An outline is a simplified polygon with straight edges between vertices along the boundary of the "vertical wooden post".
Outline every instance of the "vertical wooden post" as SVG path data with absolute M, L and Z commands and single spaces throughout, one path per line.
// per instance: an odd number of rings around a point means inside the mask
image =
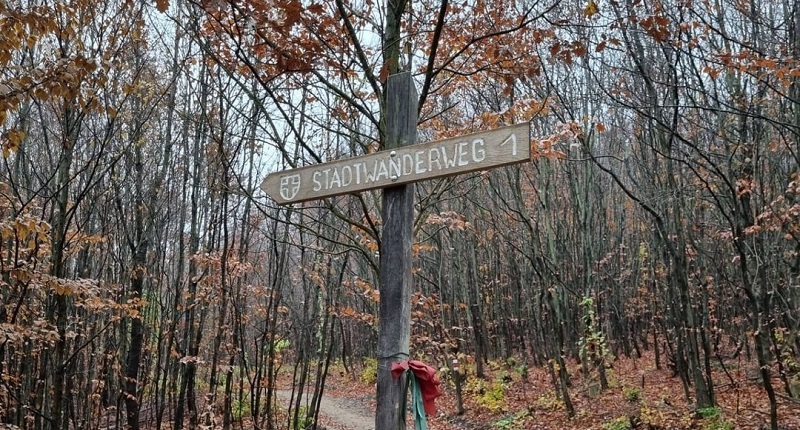
M 405 430 L 404 404 L 405 400 L 405 377 L 395 381 L 391 375 L 392 363 L 407 360 L 409 355 L 410 329 L 410 298 L 412 283 L 412 234 L 414 183 L 384 189 L 382 213 L 383 223 L 380 251 L 380 299 L 379 310 L 378 357 L 376 430 Z M 385 149 L 390 151 L 401 146 L 416 144 L 417 108 L 418 97 L 410 72 L 393 75 L 388 78 L 386 112 L 386 136 Z

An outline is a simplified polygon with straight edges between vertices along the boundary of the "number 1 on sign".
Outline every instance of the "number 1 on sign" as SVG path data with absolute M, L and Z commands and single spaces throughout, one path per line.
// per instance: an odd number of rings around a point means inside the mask
M 512 133 L 509 137 L 504 140 L 500 145 L 501 147 L 506 145 L 507 143 L 511 142 L 512 148 L 512 155 L 516 155 L 517 154 L 516 135 Z

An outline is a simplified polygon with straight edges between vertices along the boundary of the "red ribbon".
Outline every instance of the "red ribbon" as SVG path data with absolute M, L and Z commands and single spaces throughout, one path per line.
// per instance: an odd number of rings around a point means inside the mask
M 436 371 L 434 368 L 416 360 L 409 360 L 411 361 L 396 362 L 392 364 L 391 374 L 394 379 L 398 379 L 402 373 L 410 369 L 414 374 L 420 386 L 420 390 L 422 394 L 425 412 L 429 415 L 434 415 L 436 412 L 435 399 L 442 395 L 440 387 L 440 381 L 436 375 Z

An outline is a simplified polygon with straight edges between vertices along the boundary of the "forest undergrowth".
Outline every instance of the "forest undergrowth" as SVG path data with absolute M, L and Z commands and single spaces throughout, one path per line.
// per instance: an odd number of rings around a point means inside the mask
M 549 372 L 545 367 L 526 367 L 507 362 L 490 361 L 485 379 L 476 378 L 473 366 L 467 365 L 463 397 L 465 413 L 457 416 L 456 396 L 452 378 L 442 375 L 443 396 L 437 400 L 438 415 L 428 418 L 429 430 L 466 430 L 489 429 L 505 430 L 544 429 L 590 429 L 613 430 L 638 429 L 694 429 L 711 430 L 768 428 L 769 422 L 769 403 L 759 382 L 755 360 L 748 361 L 742 352 L 737 358 L 727 358 L 714 362 L 718 407 L 697 410 L 686 400 L 680 379 L 666 366 L 656 369 L 653 351 L 643 351 L 641 358 L 618 358 L 608 370 L 610 389 L 600 392 L 597 378 L 583 376 L 577 363 L 568 364 L 571 380 L 570 392 L 577 415 L 571 419 L 566 416 L 562 400 L 556 396 Z M 326 395 L 360 402 L 374 394 L 374 385 L 368 384 L 354 372 L 350 374 L 334 370 L 328 378 Z M 800 401 L 780 396 L 778 411 L 781 428 L 788 430 L 800 429 Z

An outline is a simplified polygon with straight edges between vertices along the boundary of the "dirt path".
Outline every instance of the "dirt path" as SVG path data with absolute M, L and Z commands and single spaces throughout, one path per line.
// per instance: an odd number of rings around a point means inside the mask
M 374 414 L 368 410 L 356 400 L 339 398 L 324 395 L 320 406 L 320 419 L 321 423 L 329 425 L 331 430 L 374 430 Z M 283 402 L 288 402 L 292 394 L 290 390 L 277 390 L 277 396 Z

